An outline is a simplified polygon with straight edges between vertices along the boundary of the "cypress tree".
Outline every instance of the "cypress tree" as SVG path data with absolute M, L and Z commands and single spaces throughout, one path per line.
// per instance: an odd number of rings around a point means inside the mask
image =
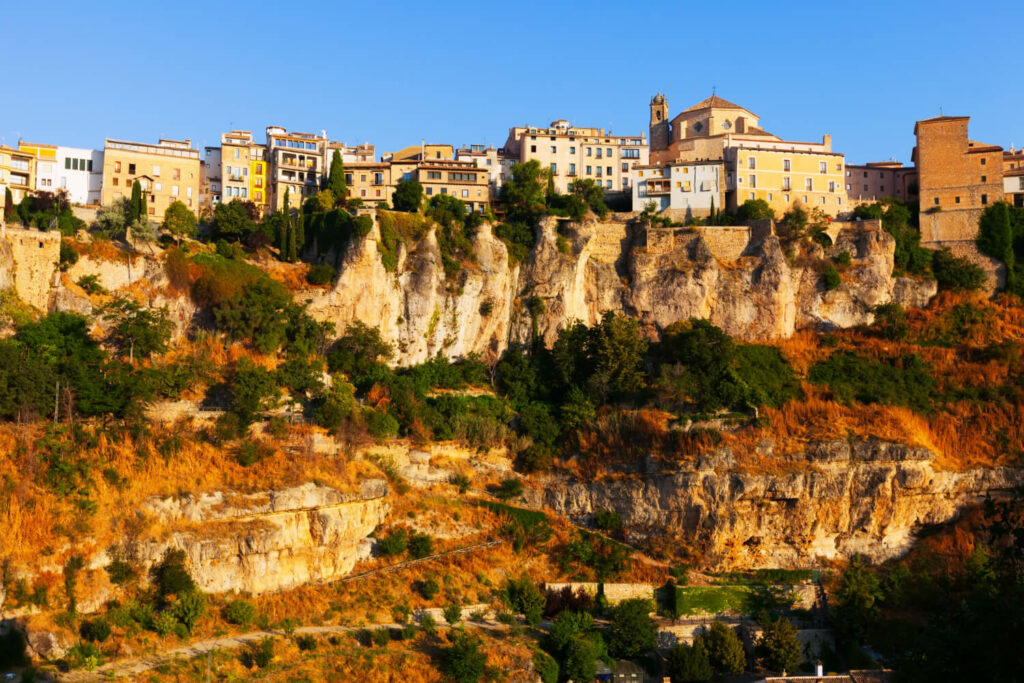
M 287 260 L 290 262 L 297 260 L 297 230 L 293 222 L 289 220 L 288 229 Z
M 10 219 L 14 212 L 14 206 L 13 195 L 9 187 L 5 189 L 4 214 L 4 219 Z
M 347 189 L 342 158 L 339 150 L 335 150 L 333 154 L 330 166 L 327 189 L 331 190 L 335 197 L 335 201 L 338 203 L 342 202 L 347 196 Z
M 278 235 L 279 258 L 286 261 L 287 255 L 287 244 L 288 240 L 287 236 L 288 230 L 288 219 L 286 215 L 283 221 L 279 221 Z
M 129 213 L 128 218 L 128 223 L 133 223 L 141 216 L 142 199 L 141 186 L 138 180 L 133 182 L 131 196 L 128 209 Z

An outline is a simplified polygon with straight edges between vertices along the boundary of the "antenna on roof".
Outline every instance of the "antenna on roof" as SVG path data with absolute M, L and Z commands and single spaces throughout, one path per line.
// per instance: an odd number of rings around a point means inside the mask
M 713 97 L 716 93 L 716 86 L 714 85 L 713 84 L 712 91 Z
M 941 106 L 939 107 L 940 109 L 940 116 L 941 116 L 945 115 L 943 114 L 943 110 Z

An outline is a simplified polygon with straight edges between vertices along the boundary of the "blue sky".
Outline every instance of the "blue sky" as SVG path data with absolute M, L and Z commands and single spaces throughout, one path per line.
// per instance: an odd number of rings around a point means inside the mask
M 325 129 L 333 140 L 376 143 L 379 153 L 421 141 L 502 144 L 512 125 L 544 125 L 559 117 L 629 135 L 647 129 L 649 97 L 660 90 L 667 95 L 672 116 L 712 92 L 757 112 L 765 128 L 787 139 L 818 140 L 827 132 L 851 164 L 894 157 L 909 164 L 914 121 L 943 113 L 972 116 L 970 137 L 994 144 L 1024 146 L 1024 91 L 1020 79 L 1024 4 L 1017 2 L 782 2 L 776 3 L 498 2 L 342 2 L 313 7 L 303 3 L 207 2 L 12 2 L 0 11 L 6 57 L 4 106 L 0 110 L 0 137 L 9 145 L 24 140 L 100 148 L 105 137 L 149 141 L 159 137 L 190 138 L 198 145 L 216 144 L 221 131 L 239 127 L 261 133 L 269 123 L 309 132 Z

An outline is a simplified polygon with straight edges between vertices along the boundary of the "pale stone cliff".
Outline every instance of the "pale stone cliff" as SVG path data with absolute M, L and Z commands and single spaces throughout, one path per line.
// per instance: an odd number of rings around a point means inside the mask
M 621 516 L 632 542 L 660 536 L 678 539 L 702 555 L 711 568 L 814 567 L 823 559 L 847 558 L 859 553 L 877 561 L 901 555 L 911 547 L 916 532 L 926 526 L 953 520 L 964 507 L 1009 494 L 1024 481 L 1024 470 L 1001 467 L 952 472 L 933 466 L 934 454 L 927 449 L 871 440 L 855 440 L 809 444 L 801 453 L 777 460 L 767 472 L 739 466 L 735 455 L 726 448 L 696 461 L 691 467 L 668 473 L 658 472 L 655 464 L 648 463 L 651 472 L 601 481 L 568 480 L 553 476 L 525 494 L 528 503 L 567 515 L 578 522 L 589 523 L 599 507 L 614 510 Z M 771 458 L 771 444 L 763 443 L 757 456 Z

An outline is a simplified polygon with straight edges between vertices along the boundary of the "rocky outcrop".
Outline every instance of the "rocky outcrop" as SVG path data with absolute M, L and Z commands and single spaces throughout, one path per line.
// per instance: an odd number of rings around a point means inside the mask
M 30 229 L 14 228 L 7 226 L 0 233 L 0 288 L 12 287 L 21 300 L 41 310 L 47 310 L 51 291 L 56 287 L 60 247 L 60 234 L 56 232 L 48 232 Z
M 358 558 L 368 553 L 367 537 L 385 518 L 390 508 L 385 498 L 389 490 L 385 480 L 365 480 L 357 492 L 346 493 L 318 484 L 310 483 L 287 489 L 246 495 L 215 493 L 151 499 L 143 505 L 143 512 L 156 523 L 167 526 L 169 530 L 161 539 L 139 542 L 133 550 L 139 564 L 148 568 L 159 562 L 169 547 L 185 550 L 190 571 L 202 590 L 210 592 L 245 592 L 255 594 L 336 579 L 350 572 Z
M 1024 470 L 1000 467 L 954 472 L 934 468 L 934 454 L 926 449 L 872 440 L 809 444 L 804 451 L 786 459 L 772 459 L 771 444 L 762 444 L 756 455 L 774 464 L 760 472 L 737 465 L 737 458 L 728 448 L 698 459 L 692 467 L 671 473 L 639 474 L 599 481 L 552 480 L 527 492 L 527 501 L 534 506 L 548 508 L 586 524 L 600 507 L 617 511 L 635 542 L 659 535 L 680 539 L 703 557 L 711 568 L 812 567 L 824 559 L 846 558 L 858 553 L 878 561 L 901 555 L 909 549 L 918 529 L 954 519 L 962 509 L 991 497 L 1007 496 L 1024 481 Z

